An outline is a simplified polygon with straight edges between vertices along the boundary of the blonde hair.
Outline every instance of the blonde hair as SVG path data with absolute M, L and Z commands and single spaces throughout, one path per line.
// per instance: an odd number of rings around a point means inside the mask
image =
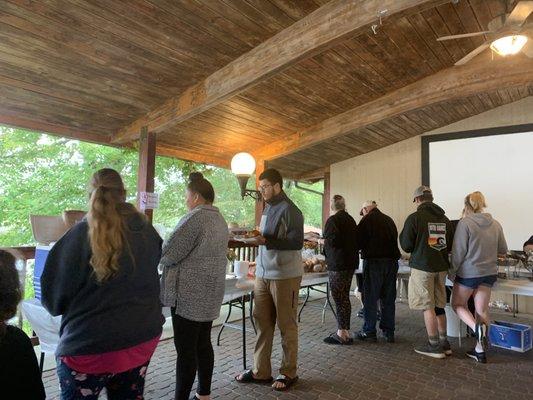
M 463 216 L 475 213 L 479 213 L 483 211 L 483 209 L 487 207 L 485 199 L 483 194 L 478 191 L 468 194 L 465 198 L 464 203 Z
M 123 219 L 118 209 L 119 205 L 125 202 L 126 193 L 122 179 L 117 171 L 107 168 L 99 170 L 93 174 L 91 181 L 91 191 L 87 219 L 89 227 L 89 238 L 92 254 L 90 262 L 96 276 L 97 281 L 102 282 L 109 280 L 117 274 L 119 270 L 118 261 L 122 253 L 125 241 Z

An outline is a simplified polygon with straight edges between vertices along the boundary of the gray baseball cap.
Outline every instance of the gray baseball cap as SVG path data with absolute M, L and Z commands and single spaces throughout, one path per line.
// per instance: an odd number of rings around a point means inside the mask
M 425 194 L 432 194 L 432 191 L 430 187 L 423 185 L 421 186 L 420 186 L 414 191 L 413 196 L 413 202 L 415 202 L 417 197 L 421 196 Z

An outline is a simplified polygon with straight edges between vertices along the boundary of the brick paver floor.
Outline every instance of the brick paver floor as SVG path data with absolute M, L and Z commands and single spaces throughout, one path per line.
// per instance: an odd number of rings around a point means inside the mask
M 300 327 L 299 382 L 287 393 L 274 392 L 269 386 L 236 384 L 233 379 L 242 369 L 240 332 L 225 329 L 220 347 L 215 347 L 215 367 L 212 398 L 217 399 L 304 399 L 309 400 L 374 399 L 488 399 L 508 400 L 515 399 L 533 399 L 533 350 L 524 354 L 498 349 L 490 349 L 488 365 L 477 364 L 463 354 L 472 344 L 471 339 L 466 339 L 460 349 L 456 340 L 452 340 L 453 355 L 444 360 L 431 359 L 414 353 L 413 346 L 425 338 L 422 316 L 409 310 L 405 304 L 397 303 L 397 343 L 388 344 L 381 340 L 376 343 L 357 343 L 352 346 L 329 346 L 322 343 L 323 338 L 335 329 L 333 316 L 329 312 L 323 325 L 320 320 L 320 309 L 308 307 L 304 310 Z M 161 341 L 152 360 L 147 378 L 145 395 L 147 399 L 173 399 L 175 353 L 172 340 Z M 44 378 L 49 400 L 58 398 L 58 385 L 54 370 L 45 372 Z M 276 335 L 273 358 L 273 368 L 279 367 L 280 351 L 279 336 Z M 254 343 L 254 336 L 249 334 L 248 341 L 249 365 Z M 359 330 L 363 322 L 354 316 L 352 330 Z M 215 339 L 218 329 L 214 328 L 213 335 Z M 512 316 L 504 315 L 506 319 L 513 320 Z

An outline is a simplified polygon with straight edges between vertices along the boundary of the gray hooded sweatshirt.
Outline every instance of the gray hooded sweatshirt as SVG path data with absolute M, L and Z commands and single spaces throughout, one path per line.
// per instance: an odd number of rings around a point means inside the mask
M 456 275 L 462 278 L 473 278 L 493 275 L 497 275 L 498 271 L 497 264 L 497 255 L 506 253 L 508 249 L 501 225 L 487 213 L 477 213 L 468 216 L 460 220 L 456 229 L 452 249 L 452 268 Z

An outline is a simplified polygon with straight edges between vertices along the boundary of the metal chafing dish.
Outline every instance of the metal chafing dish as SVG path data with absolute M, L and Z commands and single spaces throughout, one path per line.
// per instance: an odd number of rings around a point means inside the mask
M 504 271 L 500 271 L 499 276 L 503 278 L 512 279 L 528 278 L 533 280 L 533 251 L 526 252 L 522 251 L 511 250 L 503 257 L 498 257 L 498 266 L 504 267 Z

